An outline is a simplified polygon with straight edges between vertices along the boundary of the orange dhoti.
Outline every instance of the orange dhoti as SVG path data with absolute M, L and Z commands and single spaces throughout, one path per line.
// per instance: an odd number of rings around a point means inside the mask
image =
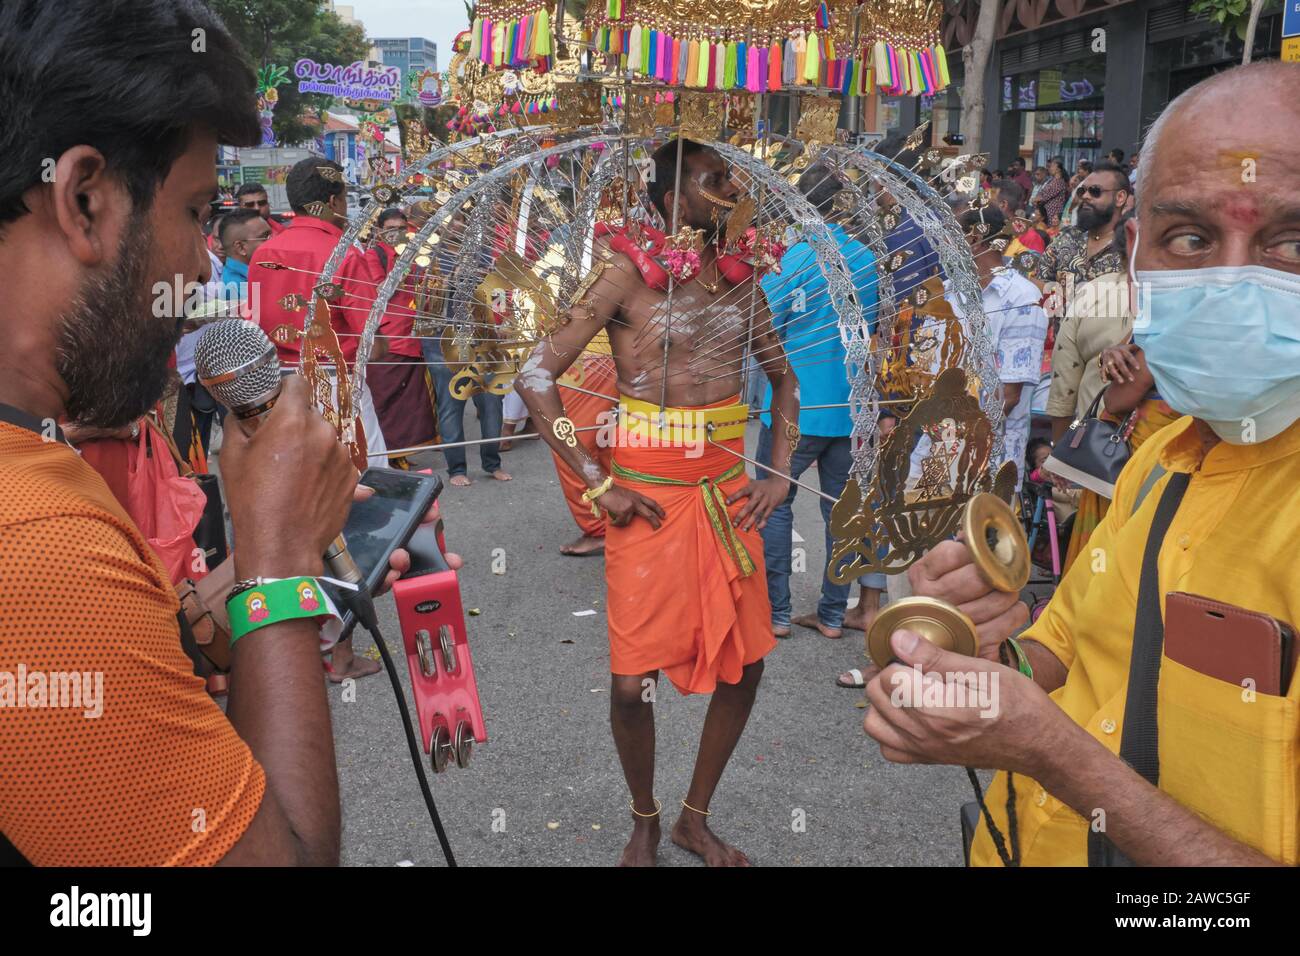
M 608 430 L 580 430 L 602 424 L 601 415 L 610 411 L 613 405 L 612 399 L 589 395 L 585 391 L 596 392 L 610 397 L 615 394 L 616 372 L 612 356 L 598 354 L 585 356 L 564 376 L 559 379 L 560 395 L 567 416 L 578 430 L 575 435 L 590 457 L 597 461 L 605 472 L 609 470 L 611 449 L 608 441 L 599 441 L 600 436 L 608 434 Z M 605 516 L 594 516 L 590 504 L 581 497 L 589 488 L 559 456 L 553 452 L 557 474 L 568 506 L 581 532 L 588 537 L 605 537 Z M 587 391 L 565 388 L 566 383 L 576 385 Z
M 655 500 L 666 514 L 658 531 L 639 516 L 623 527 L 609 525 L 606 535 L 607 610 L 612 674 L 629 676 L 662 669 L 681 693 L 712 693 L 718 683 L 737 684 L 744 666 L 762 658 L 774 647 L 761 537 L 757 530 L 741 531 L 732 524 L 746 499 L 728 507 L 724 500 L 749 482 L 743 462 L 730 452 L 707 443 L 703 426 L 687 429 L 686 448 L 670 440 L 656 441 L 649 428 L 629 424 L 628 408 L 645 404 L 624 398 L 612 470 L 616 483 Z M 666 410 L 669 420 L 721 414 L 737 424 L 717 428 L 712 435 L 719 444 L 743 454 L 745 406 L 735 404 L 734 399 L 706 407 Z

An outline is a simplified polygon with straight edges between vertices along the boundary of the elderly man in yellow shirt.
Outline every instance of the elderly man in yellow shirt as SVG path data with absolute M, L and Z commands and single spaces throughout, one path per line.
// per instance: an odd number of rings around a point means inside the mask
M 1177 590 L 1300 624 L 1300 506 L 1300 235 L 1300 105 L 1291 93 L 1300 85 L 1300 64 L 1262 62 L 1216 75 L 1181 95 L 1163 112 L 1144 145 L 1137 221 L 1128 223 L 1131 267 L 1140 288 L 1135 334 L 1162 395 L 1186 416 L 1149 439 L 1127 465 L 1117 485 L 1114 504 L 1041 618 L 1018 637 L 1033 678 L 997 663 L 1003 643 L 1023 625 L 1027 613 L 1017 596 L 992 592 L 976 572 L 964 543 L 947 541 L 909 570 L 913 591 L 956 603 L 979 627 L 980 657 L 959 657 L 901 630 L 891 637 L 898 659 L 871 680 L 866 730 L 890 761 L 998 768 L 970 854 L 974 865 L 1086 865 L 1103 832 L 1110 846 L 1138 865 L 1295 865 L 1300 859 L 1300 680 L 1275 695 L 1217 678 L 1162 654 L 1149 667 L 1134 649 L 1136 632 L 1162 634 L 1166 650 L 1175 642 L 1158 621 L 1135 628 L 1145 550 L 1157 511 L 1173 512 L 1154 564 L 1159 584 L 1148 584 L 1153 614 Z M 996 710 L 892 705 L 891 686 L 918 665 L 929 682 L 958 680 L 961 672 L 995 671 L 1000 689 Z M 1154 720 L 1132 720 L 1158 731 L 1143 757 L 1125 742 L 1124 752 L 1144 774 L 1121 758 L 1131 670 L 1147 691 L 1131 698 L 1154 704 Z

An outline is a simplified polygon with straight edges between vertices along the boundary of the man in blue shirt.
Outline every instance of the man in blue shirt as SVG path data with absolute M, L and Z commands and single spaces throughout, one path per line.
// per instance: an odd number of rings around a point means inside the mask
M 775 326 L 800 384 L 800 414 L 798 423 L 777 422 L 775 428 L 796 424 L 801 436 L 789 465 L 794 479 L 816 463 L 821 491 L 837 500 L 844 489 L 852 462 L 852 424 L 847 404 L 850 390 L 845 348 L 839 335 L 839 321 L 814 251 L 806 241 L 793 245 L 782 259 L 780 274 L 771 273 L 761 281 Z M 825 578 L 823 562 L 820 566 L 822 595 L 816 613 L 792 619 L 789 579 L 792 569 L 792 503 L 799 488 L 792 483 L 787 499 L 771 513 L 762 531 L 774 635 L 788 638 L 792 623 L 818 630 L 828 638 L 841 638 L 850 585 L 835 585 Z M 877 275 L 873 253 L 838 224 L 830 225 L 851 274 L 869 331 L 875 332 Z M 843 187 L 830 171 L 819 164 L 806 171 L 799 181 L 799 189 L 829 222 L 834 197 Z M 763 411 L 757 460 L 771 464 L 773 429 L 772 412 Z M 825 526 L 826 553 L 829 558 L 832 542 L 829 525 L 832 502 L 822 499 L 821 508 Z M 762 408 L 770 409 L 772 396 L 770 385 L 765 391 Z

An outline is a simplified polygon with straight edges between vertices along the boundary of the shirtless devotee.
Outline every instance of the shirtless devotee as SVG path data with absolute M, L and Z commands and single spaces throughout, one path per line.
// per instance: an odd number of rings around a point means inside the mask
M 644 235 L 631 246 L 616 235 L 599 247 L 595 277 L 571 307 L 567 321 L 537 347 L 517 378 L 517 387 L 545 439 L 589 489 L 588 497 L 607 514 L 606 562 L 612 732 L 632 798 L 633 832 L 620 865 L 654 865 L 660 836 L 659 803 L 654 794 L 654 694 L 661 669 L 681 693 L 712 693 L 690 786 L 672 832 L 673 842 L 715 866 L 749 865 L 746 856 L 711 832 L 706 819 L 716 786 L 747 721 L 773 637 L 759 530 L 788 492 L 789 480 L 771 473 L 751 480 L 736 453 L 743 453 L 747 407 L 739 404 L 742 360 L 752 331 L 752 349 L 772 383 L 777 414 L 785 422 L 798 422 L 797 383 L 775 334 L 760 290 L 734 258 L 718 256 L 714 241 L 721 223 L 740 196 L 720 155 L 692 141 L 681 141 L 681 189 L 676 189 L 679 145 L 675 140 L 656 151 L 649 195 L 672 233 L 674 223 L 703 231 L 699 257 L 673 257 L 671 296 L 665 267 L 645 255 Z M 603 328 L 609 332 L 621 400 L 609 474 L 575 438 L 555 381 Z M 797 429 L 780 428 L 774 442 L 773 469 L 786 474 Z

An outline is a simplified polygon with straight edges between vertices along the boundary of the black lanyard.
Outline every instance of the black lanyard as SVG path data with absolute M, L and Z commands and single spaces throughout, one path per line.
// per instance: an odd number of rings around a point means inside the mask
M 23 428 L 36 434 L 47 440 L 56 440 L 66 444 L 67 441 L 60 427 L 54 422 L 54 432 L 52 438 L 48 432 L 48 424 L 52 420 L 46 419 L 42 420 L 31 414 L 8 404 L 0 403 L 0 420 L 7 423 Z

